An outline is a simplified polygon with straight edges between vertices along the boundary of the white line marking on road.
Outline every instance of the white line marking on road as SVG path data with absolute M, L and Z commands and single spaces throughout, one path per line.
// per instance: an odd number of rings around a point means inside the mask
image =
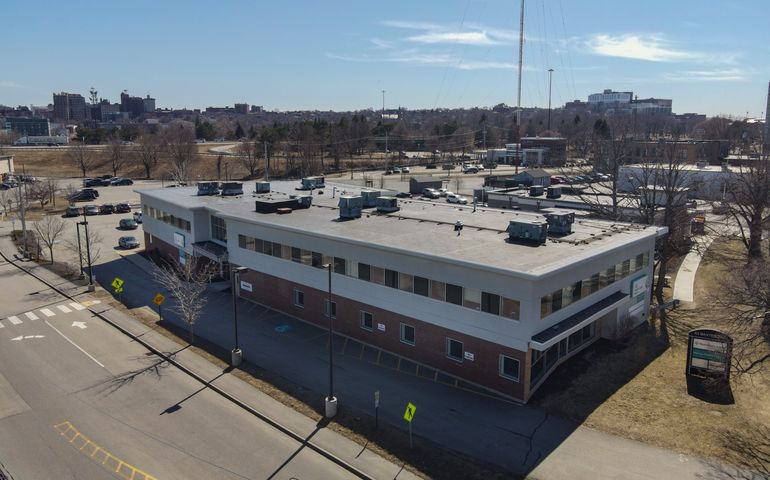
M 72 311 L 71 309 L 64 305 L 58 305 L 57 308 L 64 313 L 71 313 Z
M 40 310 L 46 317 L 50 317 L 55 316 L 55 313 L 49 309 L 47 308 L 40 309 Z
M 97 360 L 82 348 L 79 346 L 51 324 L 46 320 L 44 322 L 61 336 L 87 356 L 93 361 L 103 368 L 105 368 L 104 365 Z
M 99 300 L 86 300 L 88 301 L 83 301 L 82 304 L 87 307 L 95 305 L 101 303 L 101 301 Z
M 74 309 L 79 311 L 85 309 L 85 307 L 76 302 L 72 302 L 68 304 Z
M 11 316 L 7 318 L 12 324 L 17 325 L 21 324 L 23 322 L 16 316 Z
M 0 323 L 0 328 L 5 328 L 4 324 L 1 322 Z
M 29 319 L 34 321 L 39 319 L 39 317 L 32 312 L 26 312 L 25 314 Z

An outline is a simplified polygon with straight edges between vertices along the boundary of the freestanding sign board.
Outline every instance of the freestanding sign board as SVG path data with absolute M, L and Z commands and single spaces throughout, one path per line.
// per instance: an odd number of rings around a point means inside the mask
M 731 364 L 732 342 L 731 337 L 717 330 L 705 329 L 696 329 L 689 332 L 688 339 L 687 374 L 703 378 L 723 377 L 729 379 L 730 368 Z

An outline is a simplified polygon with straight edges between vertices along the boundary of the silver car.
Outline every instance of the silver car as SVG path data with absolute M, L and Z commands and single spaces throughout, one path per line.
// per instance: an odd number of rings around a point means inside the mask
M 140 244 L 136 237 L 130 236 L 124 236 L 119 238 L 119 247 L 125 249 L 130 249 L 139 247 Z

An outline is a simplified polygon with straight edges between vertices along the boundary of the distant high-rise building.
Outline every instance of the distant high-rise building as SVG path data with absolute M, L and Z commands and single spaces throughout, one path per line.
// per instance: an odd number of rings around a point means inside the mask
M 54 107 L 54 119 L 64 121 L 82 121 L 86 120 L 86 106 L 85 99 L 82 95 L 63 92 L 57 94 L 53 93 Z
M 155 112 L 156 109 L 155 98 L 153 98 L 148 95 L 146 95 L 146 96 L 143 100 L 144 112 L 146 113 L 150 113 Z
M 627 104 L 631 102 L 633 97 L 633 92 L 616 92 L 610 89 L 605 89 L 602 93 L 590 94 L 588 97 L 588 104 L 612 104 L 616 103 L 621 104 Z
M 249 112 L 249 104 L 245 103 L 234 103 L 235 113 L 240 114 L 248 114 Z
M 147 112 L 154 112 L 155 108 L 155 99 L 150 97 L 149 95 L 145 98 L 130 96 L 127 91 L 123 91 L 120 96 L 121 101 L 120 104 L 120 111 L 128 113 L 131 118 L 138 117 Z

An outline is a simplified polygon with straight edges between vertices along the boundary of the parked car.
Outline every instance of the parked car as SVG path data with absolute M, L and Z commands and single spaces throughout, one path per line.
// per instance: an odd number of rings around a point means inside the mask
M 83 186 L 86 187 L 94 187 L 107 186 L 109 185 L 109 181 L 101 178 L 92 178 L 88 179 L 84 179 L 83 182 Z
M 133 230 L 138 228 L 138 225 L 136 221 L 130 218 L 124 218 L 119 221 L 119 229 L 124 230 Z
M 99 208 L 95 205 L 88 205 L 84 207 L 84 211 L 85 215 L 89 216 L 92 215 L 98 215 L 99 213 Z
M 0 184 L 0 190 L 8 190 L 15 187 L 16 185 L 4 182 Z
M 110 185 L 113 186 L 122 186 L 133 185 L 134 182 L 131 179 L 118 177 L 112 180 L 111 179 Z
M 551 176 L 550 180 L 550 184 L 555 185 L 567 183 L 565 178 L 562 176 Z
M 392 168 L 388 168 L 385 172 L 384 174 L 387 175 L 392 175 L 394 172 Z
M 69 201 L 73 202 L 90 201 L 94 200 L 98 197 L 94 192 L 84 191 L 79 191 L 72 194 L 68 199 Z
M 128 202 L 123 202 L 115 205 L 115 213 L 129 213 L 131 212 L 131 208 Z
M 437 191 L 441 197 L 446 197 L 448 193 L 452 193 L 454 192 L 450 192 L 445 188 L 439 188 Z
M 132 236 L 124 236 L 119 238 L 118 244 L 120 248 L 127 249 L 137 248 L 140 244 L 136 237 Z
M 434 199 L 436 199 L 440 197 L 440 193 L 436 190 L 431 188 L 424 188 L 422 192 L 423 197 Z
M 464 174 L 475 174 L 479 172 L 479 168 L 475 166 L 464 166 L 462 170 Z
M 437 167 L 438 166 L 434 163 L 430 163 L 432 164 L 428 164 L 424 167 L 427 169 L 436 169 Z
M 114 213 L 115 209 L 113 205 L 111 204 L 102 204 L 99 210 L 99 214 L 110 214 Z
M 85 188 L 80 191 L 82 192 L 86 192 L 94 195 L 96 199 L 100 195 L 98 191 L 92 188 Z
M 408 192 L 400 192 L 395 195 L 398 198 L 412 198 L 412 194 Z
M 143 214 L 140 210 L 139 212 L 135 212 L 133 216 L 134 217 L 134 221 L 139 224 L 143 223 Z
M 81 212 L 80 208 L 73 205 L 67 207 L 63 215 L 65 217 L 78 217 L 81 213 Z
M 410 173 L 410 168 L 408 166 L 405 166 L 401 167 L 401 173 Z
M 468 203 L 467 199 L 463 196 L 459 195 L 450 192 L 446 195 L 446 199 L 448 203 L 464 204 Z
M 396 166 L 394 167 L 392 167 L 392 172 L 395 173 L 402 173 L 402 171 L 400 167 Z

